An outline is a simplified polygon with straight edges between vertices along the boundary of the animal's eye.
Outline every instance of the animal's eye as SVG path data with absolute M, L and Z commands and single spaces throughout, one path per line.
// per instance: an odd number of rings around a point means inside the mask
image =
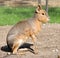
M 41 14 L 44 15 L 44 13 Z

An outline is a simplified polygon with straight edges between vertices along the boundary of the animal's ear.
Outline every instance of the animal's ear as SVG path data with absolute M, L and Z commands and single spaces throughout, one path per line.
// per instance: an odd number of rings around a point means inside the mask
M 38 13 L 42 8 L 40 4 L 38 4 L 38 6 L 36 10 L 36 13 Z

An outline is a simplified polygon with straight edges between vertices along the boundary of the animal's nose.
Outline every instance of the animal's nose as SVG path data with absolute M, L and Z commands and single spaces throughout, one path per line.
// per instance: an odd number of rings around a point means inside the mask
M 48 20 L 49 22 L 50 18 L 48 15 Z
M 47 19 L 48 23 L 50 19 Z
M 47 21 L 49 22 L 50 21 L 50 17 L 48 17 Z

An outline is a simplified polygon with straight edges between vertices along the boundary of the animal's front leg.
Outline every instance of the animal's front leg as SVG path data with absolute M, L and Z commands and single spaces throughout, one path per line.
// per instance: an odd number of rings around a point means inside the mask
M 34 45 L 34 53 L 37 54 L 38 52 L 37 41 L 37 37 L 35 35 L 31 35 L 32 40 Z

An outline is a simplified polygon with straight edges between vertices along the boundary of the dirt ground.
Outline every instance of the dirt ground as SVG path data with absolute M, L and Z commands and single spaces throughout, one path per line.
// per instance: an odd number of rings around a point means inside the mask
M 38 49 L 39 54 L 38 52 L 38 54 L 34 54 L 31 52 L 27 51 L 25 55 L 7 55 L 8 49 L 6 45 L 6 36 L 8 32 L 12 26 L 0 26 L 0 58 L 56 58 L 60 58 L 60 28 L 60 24 L 47 24 L 43 26 L 42 25 L 42 30 L 41 31 L 37 36 L 38 39 L 37 40 L 38 45 L 37 43 Z M 58 56 L 59 56 L 59 57 L 58 57 Z

